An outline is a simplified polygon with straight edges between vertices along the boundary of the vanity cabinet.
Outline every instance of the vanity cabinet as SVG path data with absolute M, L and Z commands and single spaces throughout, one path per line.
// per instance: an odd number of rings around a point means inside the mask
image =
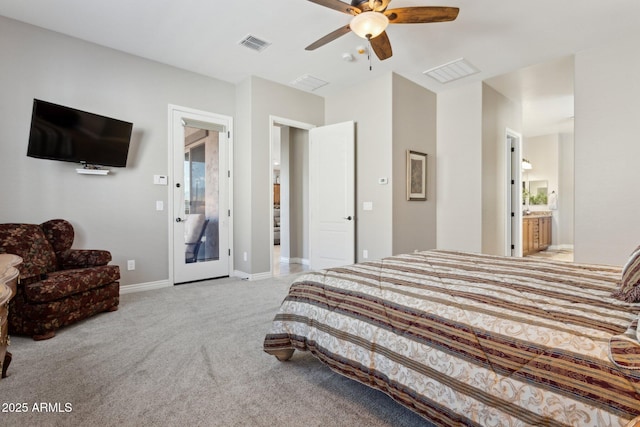
M 280 184 L 276 184 L 278 183 L 274 184 L 274 205 L 280 205 Z
M 522 236 L 523 248 L 523 256 L 533 253 L 545 250 L 551 245 L 552 234 L 551 229 L 551 215 L 532 215 L 532 216 L 523 216 L 523 232 Z
M 550 216 L 546 216 L 538 219 L 539 227 L 539 250 L 545 250 L 551 245 L 552 221 L 551 223 L 552 217 Z

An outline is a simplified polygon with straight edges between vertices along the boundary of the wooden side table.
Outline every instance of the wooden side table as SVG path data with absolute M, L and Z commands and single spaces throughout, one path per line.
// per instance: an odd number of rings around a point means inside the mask
M 8 304 L 11 299 L 15 295 L 17 282 L 19 271 L 14 267 L 22 263 L 22 258 L 18 256 L 9 254 L 0 254 L 0 362 L 1 378 L 5 378 L 7 370 L 12 358 L 12 354 L 6 351 L 9 344 L 8 329 Z

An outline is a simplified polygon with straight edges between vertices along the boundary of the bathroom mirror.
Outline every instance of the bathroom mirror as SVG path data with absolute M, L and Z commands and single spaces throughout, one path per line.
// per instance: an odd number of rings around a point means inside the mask
M 548 180 L 537 180 L 535 181 L 529 181 L 528 186 L 529 197 L 529 201 L 530 205 L 546 205 L 548 202 Z

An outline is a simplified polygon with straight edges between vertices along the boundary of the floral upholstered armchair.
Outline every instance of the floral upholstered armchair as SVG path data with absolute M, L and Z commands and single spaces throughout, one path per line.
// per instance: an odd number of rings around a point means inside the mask
M 41 224 L 0 224 L 0 253 L 8 253 L 17 255 L 23 258 L 16 295 L 12 301 L 9 313 L 9 330 L 11 334 L 32 336 L 36 340 L 52 338 L 58 329 L 101 312 L 117 310 L 119 302 L 119 283 L 120 273 L 118 265 L 107 265 L 111 260 L 111 254 L 104 250 L 93 250 L 71 249 L 74 238 L 74 230 L 70 223 L 61 219 L 54 219 Z

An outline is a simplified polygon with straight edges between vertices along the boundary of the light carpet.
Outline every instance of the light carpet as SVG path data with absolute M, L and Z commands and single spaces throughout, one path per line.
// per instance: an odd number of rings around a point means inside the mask
M 396 403 L 384 394 L 334 373 L 309 354 L 297 351 L 289 362 L 280 362 L 263 352 L 262 343 L 270 324 L 292 281 L 290 277 L 249 282 L 236 279 L 222 279 L 121 296 L 119 311 L 99 315 L 60 330 L 54 339 L 37 342 L 25 337 L 13 337 L 10 348 L 13 358 L 8 377 L 0 381 L 0 425 L 7 426 L 264 426 L 429 426 L 425 420 Z

